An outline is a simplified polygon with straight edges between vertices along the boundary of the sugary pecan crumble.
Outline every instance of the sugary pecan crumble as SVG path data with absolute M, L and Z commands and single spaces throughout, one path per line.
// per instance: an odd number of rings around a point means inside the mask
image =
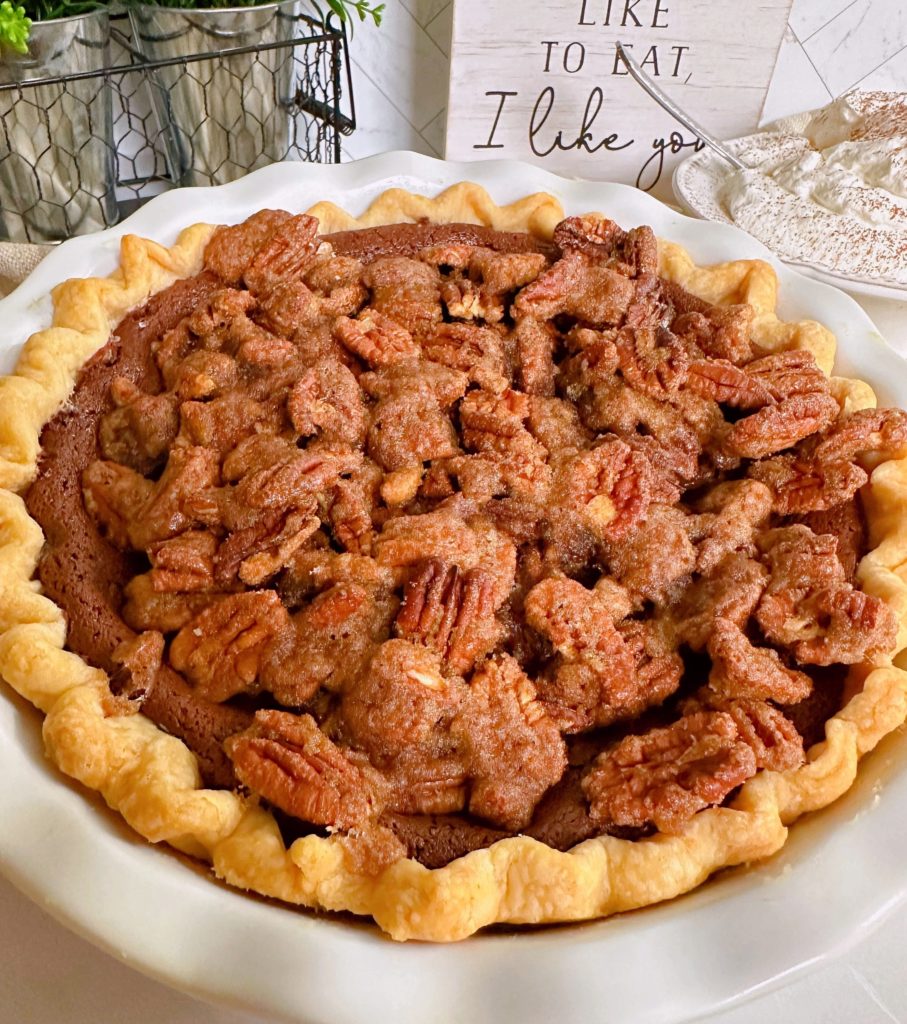
M 74 480 L 112 571 L 104 629 L 71 628 L 70 644 L 113 673 L 112 714 L 143 710 L 195 749 L 209 784 L 242 787 L 306 828 L 347 832 L 357 863 L 376 869 L 407 853 L 432 866 L 520 831 L 562 849 L 595 835 L 679 831 L 697 811 L 721 803 L 758 770 L 794 768 L 839 700 L 843 667 L 884 654 L 895 645 L 896 620 L 887 605 L 860 590 L 854 572 L 867 546 L 858 494 L 875 459 L 907 454 L 907 413 L 889 409 L 844 414 L 810 352 L 765 352 L 753 338 L 749 306 L 712 307 L 657 276 L 657 245 L 648 227 L 626 232 L 602 217 L 568 218 L 548 246 L 525 236 L 421 224 L 319 238 L 313 218 L 266 211 L 213 235 L 203 272 L 143 334 L 144 355 L 122 359 L 115 340 L 77 391 L 97 440 Z M 46 589 L 62 592 L 58 554 L 41 564 Z M 46 472 L 28 497 L 40 520 Z

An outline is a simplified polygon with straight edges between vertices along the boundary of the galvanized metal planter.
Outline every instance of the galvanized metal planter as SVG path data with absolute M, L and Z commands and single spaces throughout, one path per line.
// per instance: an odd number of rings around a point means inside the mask
M 104 10 L 74 17 L 33 24 L 27 55 L 5 54 L 0 61 L 0 84 L 15 87 L 0 90 L 0 234 L 12 241 L 51 242 L 111 225 L 117 221 L 116 168 L 111 93 L 103 79 L 72 77 L 98 71 L 109 63 L 110 29 L 108 13 Z M 39 79 L 48 81 L 33 85 L 25 84 Z
M 294 0 L 262 7 L 200 12 L 151 7 L 136 12 L 137 35 L 147 50 L 159 45 L 175 55 L 153 59 L 133 44 L 126 14 L 97 14 L 32 26 L 32 52 L 27 59 L 0 59 L 0 236 L 17 241 L 49 241 L 104 227 L 155 193 L 178 184 L 214 184 L 230 180 L 271 161 L 290 159 L 331 163 L 340 161 L 340 138 L 356 127 L 345 33 L 299 13 Z
M 249 48 L 187 69 L 178 64 L 149 72 L 153 102 L 162 130 L 172 179 L 182 185 L 214 185 L 231 181 L 250 170 L 286 158 L 292 146 L 294 106 L 294 49 L 286 45 L 298 34 L 300 3 L 293 1 L 246 8 L 185 10 L 142 4 L 129 9 L 135 47 L 151 61 L 181 58 L 197 54 Z

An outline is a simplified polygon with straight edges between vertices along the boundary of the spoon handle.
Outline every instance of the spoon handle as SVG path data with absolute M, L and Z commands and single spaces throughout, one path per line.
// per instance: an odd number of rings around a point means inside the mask
M 694 133 L 720 156 L 738 170 L 748 170 L 746 165 L 700 125 L 688 114 L 678 107 L 641 68 L 622 43 L 617 42 L 617 50 L 632 77 L 665 110 L 678 121 Z

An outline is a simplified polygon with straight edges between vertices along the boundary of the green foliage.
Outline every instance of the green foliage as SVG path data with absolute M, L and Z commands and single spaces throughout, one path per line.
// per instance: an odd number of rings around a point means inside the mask
M 31 20 L 22 6 L 13 7 L 11 0 L 4 0 L 0 5 L 0 54 L 3 48 L 8 47 L 17 53 L 22 54 L 28 53 L 27 42 L 31 25 Z
M 385 6 L 384 2 L 373 8 L 367 0 L 326 0 L 328 6 L 338 17 L 343 22 L 350 21 L 350 8 L 358 15 L 360 21 L 365 21 L 369 16 L 373 19 L 376 26 L 380 26 Z
M 0 5 L 0 57 L 4 48 L 8 47 L 20 54 L 27 53 L 27 43 L 32 22 L 76 16 L 111 6 L 110 0 L 22 0 L 22 6 L 13 6 L 12 0 L 1 0 Z M 384 2 L 373 6 L 369 0 L 324 0 L 329 10 L 343 22 L 351 24 L 354 13 L 361 22 L 370 17 L 376 26 L 380 26 L 385 6 Z M 160 6 L 187 9 L 246 7 L 257 6 L 272 0 L 153 0 Z M 317 0 L 311 0 L 323 22 L 328 15 L 320 6 Z
M 25 12 L 32 22 L 71 17 L 84 14 L 110 6 L 110 3 L 99 0 L 22 0 Z

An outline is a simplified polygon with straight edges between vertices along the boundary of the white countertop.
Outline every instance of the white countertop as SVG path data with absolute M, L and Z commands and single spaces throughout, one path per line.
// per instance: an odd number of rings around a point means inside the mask
M 204 1004 L 140 975 L 62 927 L 0 877 L 0 1024 L 143 1024 L 150 1021 L 179 1024 L 265 1024 L 264 1018 Z M 863 943 L 835 960 L 823 962 L 770 990 L 710 1018 L 716 1024 L 766 1024 L 770 1022 L 805 1024 L 907 1024 L 907 967 L 903 958 L 907 945 L 907 905 L 894 910 Z M 907 357 L 907 303 L 861 298 L 860 302 L 892 345 Z M 566 1007 L 563 1024 L 574 1024 Z

